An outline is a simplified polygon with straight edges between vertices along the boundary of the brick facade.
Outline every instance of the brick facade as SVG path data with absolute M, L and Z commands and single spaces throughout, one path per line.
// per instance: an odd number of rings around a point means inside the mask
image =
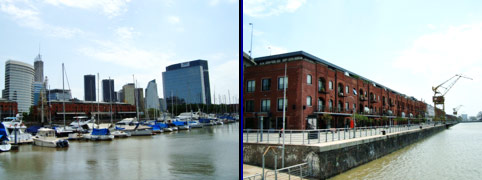
M 283 112 L 278 107 L 278 99 L 283 99 L 283 88 L 279 89 L 279 78 L 284 76 L 286 63 L 287 69 L 288 85 L 286 91 L 287 102 L 286 119 L 286 129 L 307 129 L 307 118 L 317 118 L 317 128 L 338 127 L 349 127 L 354 113 L 362 114 L 374 120 L 375 124 L 381 125 L 387 123 L 386 119 L 398 117 L 414 118 L 424 116 L 426 109 L 425 103 L 404 95 L 335 65 L 304 52 L 300 51 L 278 55 L 256 58 L 256 66 L 245 67 L 243 83 L 244 127 L 257 129 L 260 125 L 259 116 L 264 116 L 264 129 L 281 129 Z M 261 113 L 263 100 L 269 100 L 270 107 L 265 116 Z M 269 79 L 270 83 L 269 90 L 263 90 L 262 83 L 263 79 Z M 248 92 L 248 81 L 254 81 L 254 92 Z M 330 114 L 332 118 L 330 122 L 322 120 L 323 114 Z M 306 101 L 311 97 L 311 105 Z M 252 103 L 254 107 L 247 107 Z M 311 83 L 307 80 L 311 77 Z

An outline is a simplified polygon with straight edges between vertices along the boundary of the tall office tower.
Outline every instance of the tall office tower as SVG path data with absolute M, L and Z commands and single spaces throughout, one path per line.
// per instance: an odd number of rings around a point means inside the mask
M 129 103 L 127 104 L 135 105 L 134 96 L 134 83 L 129 83 L 125 85 L 124 85 L 122 90 L 123 90 L 124 103 Z
M 159 104 L 159 100 L 157 88 L 157 84 L 155 80 L 151 80 L 148 84 L 148 85 L 145 91 L 145 95 L 146 107 L 147 109 L 151 109 L 151 108 L 159 110 L 160 109 Z
M 37 82 L 42 82 L 44 81 L 43 70 L 43 62 L 40 54 L 35 58 L 34 65 L 34 72 L 35 70 L 34 81 Z
M 18 112 L 25 112 L 29 113 L 29 109 L 33 103 L 33 91 L 34 71 L 34 67 L 30 64 L 18 61 L 12 60 L 7 60 L 5 68 L 5 85 L 4 98 L 7 98 L 9 100 L 18 102 Z
M 95 75 L 84 75 L 84 100 L 87 101 L 96 101 L 96 88 Z
M 210 85 L 209 81 L 209 77 L 208 62 L 205 60 L 193 60 L 195 61 L 185 62 L 181 63 L 172 65 L 166 67 L 166 71 L 162 73 L 163 79 L 163 90 L 164 98 L 167 102 L 171 102 L 171 98 L 172 99 L 177 102 L 181 102 L 197 104 L 211 104 Z M 172 105 L 167 103 L 169 107 Z
M 102 79 L 103 102 L 116 102 L 116 97 L 117 99 L 114 89 L 114 80 L 112 79 L 104 79 L 103 81 Z
M 166 107 L 167 109 L 166 105 L 166 102 L 163 98 L 159 98 L 159 104 L 161 112 L 166 112 Z
M 138 88 L 134 89 L 136 90 L 136 96 L 137 106 L 139 107 L 139 111 L 142 112 L 146 111 L 145 110 L 145 104 L 144 97 L 143 88 Z

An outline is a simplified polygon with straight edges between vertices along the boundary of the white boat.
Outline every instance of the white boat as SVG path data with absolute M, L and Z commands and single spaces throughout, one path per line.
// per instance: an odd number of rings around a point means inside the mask
M 172 127 L 173 132 L 174 131 L 178 131 L 178 127 Z
M 164 128 L 164 130 L 163 128 L 164 132 L 173 132 L 173 129 L 171 128 Z
M 2 141 L 0 144 L 0 152 L 6 152 L 11 150 L 11 144 L 7 143 L 6 141 Z
M 116 130 L 117 131 L 113 131 L 111 134 L 115 136 L 113 137 L 122 137 L 120 138 L 124 137 L 128 137 L 132 136 L 128 133 L 122 131 Z
M 74 120 L 71 124 L 70 122 L 70 127 L 72 127 L 72 129 L 80 129 L 92 121 L 91 119 L 87 120 L 89 118 L 86 116 L 77 116 L 72 118 L 74 118 Z
M 202 124 L 197 121 L 192 121 L 188 122 L 189 127 L 194 128 L 201 128 L 204 126 Z
M 63 126 L 65 127 L 55 127 L 56 135 L 58 137 L 67 137 L 70 135 L 68 134 L 74 133 L 74 129 L 73 128 L 68 126 Z
M 25 132 L 26 128 L 27 128 L 22 122 L 21 118 L 17 113 L 17 117 L 10 117 L 4 118 L 4 119 L 3 123 L 2 121 L 3 127 L 1 127 L 8 131 L 6 131 L 8 137 L 8 141 L 14 143 L 28 143 L 32 142 L 32 135 L 28 133 Z
M 124 126 L 124 129 L 121 131 L 123 131 L 130 134 L 132 136 L 146 136 L 151 135 L 153 134 L 152 129 L 151 127 L 142 125 L 137 125 L 133 126 L 131 125 L 127 125 L 129 126 Z
M 218 121 L 217 120 L 216 125 L 223 125 L 223 122 L 222 121 Z
M 47 128 L 40 128 L 37 133 L 37 135 L 33 138 L 34 142 L 34 145 L 48 147 L 67 147 L 70 145 L 69 144 L 68 140 L 60 139 L 62 138 L 57 138 L 55 134 L 55 130 Z
M 185 125 L 183 126 L 177 126 L 178 130 L 189 130 L 190 128 L 190 126 L 189 125 Z
M 80 140 L 84 138 L 84 134 L 83 134 L 79 132 L 76 132 L 68 134 L 68 139 L 71 140 Z

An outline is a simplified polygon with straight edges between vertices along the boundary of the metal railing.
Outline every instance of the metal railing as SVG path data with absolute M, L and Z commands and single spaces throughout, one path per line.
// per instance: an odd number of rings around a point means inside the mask
M 371 136 L 382 135 L 383 133 L 388 134 L 411 130 L 423 128 L 427 128 L 437 126 L 441 126 L 445 125 L 440 123 L 438 124 L 431 123 L 429 124 L 395 125 L 391 126 L 373 126 L 367 127 L 345 128 L 318 129 L 316 130 L 285 130 L 285 144 L 315 144 L 333 142 L 337 141 Z M 271 129 L 267 130 L 251 129 L 245 129 L 243 132 L 243 143 L 249 142 L 254 143 L 283 144 L 282 131 L 280 130 L 275 130 Z
M 281 180 L 288 179 L 286 180 L 297 179 L 301 179 L 312 175 L 312 166 L 308 163 L 303 163 L 283 168 L 275 170 L 268 170 L 265 174 L 265 180 L 275 179 L 277 180 Z
M 258 180 L 256 179 L 261 180 L 263 179 L 263 178 L 261 174 L 257 173 L 255 174 L 250 176 L 244 177 L 243 176 L 243 180 Z

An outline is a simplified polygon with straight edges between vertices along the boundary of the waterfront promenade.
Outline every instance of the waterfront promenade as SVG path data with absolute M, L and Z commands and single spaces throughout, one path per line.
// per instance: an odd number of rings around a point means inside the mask
M 306 171 L 311 173 L 314 177 L 325 178 L 341 173 L 352 168 L 383 156 L 432 135 L 445 129 L 451 125 L 439 124 L 425 124 L 422 125 L 365 128 L 356 130 L 346 130 L 328 131 L 322 130 L 302 131 L 290 133 L 292 137 L 292 141 L 286 141 L 285 167 L 303 163 L 309 163 Z M 248 134 L 247 131 L 243 133 L 243 157 L 244 163 L 261 167 L 262 154 L 267 146 L 281 146 L 278 141 L 283 142 L 279 137 L 279 133 L 263 134 L 263 142 L 258 136 L 258 143 L 256 140 L 257 133 Z M 274 158 L 273 153 L 266 155 L 265 166 L 274 169 Z M 302 138 L 310 133 L 316 132 L 320 137 L 308 140 Z M 277 149 L 278 159 L 277 163 L 278 170 L 281 166 L 281 149 Z M 252 175 L 252 170 L 242 176 L 247 176 Z M 255 140 L 246 140 L 247 137 Z M 386 131 L 385 136 L 381 131 Z M 345 139 L 343 134 L 347 134 Z M 266 137 L 270 137 L 269 142 Z M 355 138 L 352 137 L 355 133 Z M 261 174 L 263 172 L 256 172 Z

